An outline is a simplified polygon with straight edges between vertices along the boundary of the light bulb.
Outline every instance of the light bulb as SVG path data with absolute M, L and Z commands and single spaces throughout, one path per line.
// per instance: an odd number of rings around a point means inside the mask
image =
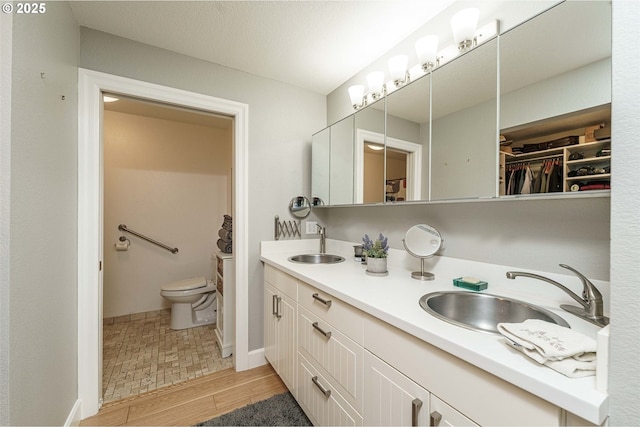
M 348 90 L 351 102 L 354 108 L 358 108 L 363 105 L 364 89 L 364 85 L 355 85 L 348 88 Z
M 451 25 L 455 43 L 459 45 L 459 48 L 463 49 L 469 47 L 473 39 L 476 28 L 478 22 L 479 12 L 478 8 L 470 8 L 468 9 L 463 9 L 454 15 L 451 20 Z
M 439 39 L 438 35 L 428 35 L 417 40 L 415 47 L 419 62 L 425 72 L 434 68 L 437 64 L 437 51 Z
M 405 55 L 397 55 L 389 59 L 388 64 L 390 72 L 391 78 L 396 86 L 405 83 L 407 73 L 408 57 Z

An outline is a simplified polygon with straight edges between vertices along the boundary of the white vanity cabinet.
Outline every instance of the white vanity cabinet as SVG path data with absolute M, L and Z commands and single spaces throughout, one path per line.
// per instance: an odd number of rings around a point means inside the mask
M 297 297 L 297 279 L 267 265 L 265 269 L 264 304 L 264 342 L 265 356 L 294 396 L 296 396 L 296 371 L 297 339 L 296 335 Z
M 287 386 L 314 425 L 449 426 L 527 426 L 568 426 L 589 424 L 555 405 L 377 318 L 307 283 L 266 264 L 265 269 L 265 355 Z

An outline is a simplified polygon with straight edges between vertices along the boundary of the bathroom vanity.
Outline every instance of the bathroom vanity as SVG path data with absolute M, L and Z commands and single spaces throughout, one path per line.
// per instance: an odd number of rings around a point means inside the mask
M 484 292 L 522 300 L 554 312 L 568 322 L 572 329 L 597 339 L 600 328 L 559 309 L 559 304 L 571 301 L 563 291 L 544 283 L 506 280 L 505 274 L 509 267 L 435 256 L 426 265 L 436 278 L 428 282 L 411 279 L 418 262 L 403 251 L 390 249 L 389 276 L 379 277 L 365 275 L 365 266 L 352 260 L 353 243 L 327 240 L 327 252 L 344 256 L 346 261 L 335 264 L 297 264 L 287 260 L 292 255 L 317 252 L 317 240 L 262 242 L 261 258 L 264 263 L 265 355 L 315 425 L 601 425 L 607 420 L 608 395 L 596 388 L 596 377 L 570 378 L 538 364 L 504 344 L 502 336 L 474 331 L 447 323 L 425 312 L 418 303 L 421 296 L 434 291 L 461 290 L 453 287 L 452 279 L 461 276 L 475 276 L 487 281 L 490 287 Z M 573 276 L 543 273 L 577 292 L 581 289 L 581 282 Z M 608 303 L 608 282 L 594 281 Z M 599 376 L 607 368 L 599 365 Z

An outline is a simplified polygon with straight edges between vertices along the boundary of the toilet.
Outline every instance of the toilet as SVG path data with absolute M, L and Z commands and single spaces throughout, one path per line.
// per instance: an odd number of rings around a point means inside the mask
M 171 329 L 177 330 L 212 324 L 216 322 L 217 309 L 215 304 L 216 300 L 216 287 L 213 281 L 208 280 L 204 277 L 200 276 L 166 284 L 161 287 L 161 295 L 172 303 L 171 310 Z

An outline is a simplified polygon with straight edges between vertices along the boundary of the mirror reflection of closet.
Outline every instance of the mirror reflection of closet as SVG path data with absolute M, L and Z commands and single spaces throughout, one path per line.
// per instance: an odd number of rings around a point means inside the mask
M 501 132 L 505 139 L 500 157 L 501 167 L 500 195 L 507 195 L 505 167 L 516 165 L 519 159 L 527 162 L 537 175 L 545 161 L 555 156 L 565 163 L 568 159 L 563 149 L 547 150 L 533 148 L 525 154 L 511 155 L 523 150 L 526 143 L 529 147 L 567 138 L 578 139 L 580 143 L 576 150 L 589 151 L 584 143 L 591 144 L 594 155 L 606 142 L 595 142 L 593 136 L 586 135 L 593 126 L 603 125 L 610 127 L 611 105 L 611 1 L 572 1 L 562 3 L 505 33 L 501 38 L 500 66 L 501 108 L 500 118 Z M 567 182 L 560 191 L 569 191 L 566 170 L 563 177 Z M 576 167 L 583 163 L 581 159 L 576 163 Z
M 355 140 L 355 204 L 367 204 L 382 203 L 384 199 L 384 182 L 385 178 L 384 161 L 384 147 L 385 123 L 384 100 L 382 99 L 356 112 L 354 116 Z
M 432 80 L 431 200 L 439 200 L 490 197 L 496 197 L 497 189 L 496 179 L 498 167 L 497 162 L 498 141 L 497 122 L 497 77 L 498 39 L 493 39 L 483 44 L 434 70 Z
M 387 157 L 386 202 L 394 202 L 428 200 L 429 171 L 428 167 L 429 163 L 430 85 L 430 76 L 426 75 L 387 95 L 386 109 L 387 129 L 386 137 Z

